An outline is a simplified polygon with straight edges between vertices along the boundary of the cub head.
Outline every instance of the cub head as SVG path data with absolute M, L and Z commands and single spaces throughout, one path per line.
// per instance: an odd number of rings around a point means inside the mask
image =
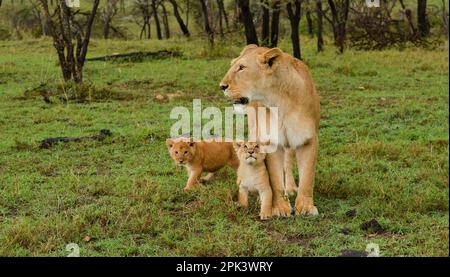
M 262 149 L 263 146 L 267 145 L 266 143 L 248 142 L 234 142 L 234 147 L 237 155 L 240 161 L 248 164 L 253 165 L 259 164 L 264 162 L 266 155 L 266 154 Z
M 166 140 L 166 144 L 168 148 L 169 152 L 169 153 L 172 158 L 177 164 L 178 165 L 185 165 L 185 164 L 190 162 L 195 156 L 196 150 L 196 143 L 189 140 L 173 139 L 169 138 L 167 139 Z
M 220 87 L 226 96 L 235 100 L 235 104 L 246 104 L 250 101 L 262 100 L 266 91 L 270 91 L 271 87 L 276 84 L 278 78 L 275 73 L 279 70 L 279 65 L 282 64 L 283 52 L 278 48 L 273 48 L 271 49 L 254 45 L 248 45 L 243 50 L 238 57 L 231 62 L 231 66 L 221 82 Z

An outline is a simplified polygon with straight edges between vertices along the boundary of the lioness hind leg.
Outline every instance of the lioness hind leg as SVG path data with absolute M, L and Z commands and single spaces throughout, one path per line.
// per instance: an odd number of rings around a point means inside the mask
M 296 150 L 296 154 L 299 172 L 300 172 L 300 176 L 298 192 L 295 205 L 296 214 L 309 215 L 318 215 L 318 210 L 314 205 L 313 198 L 313 194 L 315 171 L 317 157 L 318 145 L 318 139 L 316 135 L 313 139 L 306 144 L 301 146 Z
M 273 215 L 282 216 L 290 216 L 291 210 L 291 206 L 288 200 L 284 196 L 284 185 L 283 170 L 284 152 L 283 148 L 280 147 L 276 152 L 268 154 L 266 158 L 266 163 L 269 175 L 270 181 L 273 197 L 272 205 L 273 209 Z
M 284 162 L 284 166 L 285 188 L 285 194 L 288 195 L 294 195 L 297 191 L 298 190 L 293 173 L 293 164 L 295 160 L 295 157 L 296 153 L 294 149 L 285 149 Z

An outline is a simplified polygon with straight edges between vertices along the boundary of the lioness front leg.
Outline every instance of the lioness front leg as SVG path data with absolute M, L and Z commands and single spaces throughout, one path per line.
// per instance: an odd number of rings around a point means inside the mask
M 197 185 L 198 183 L 198 179 L 200 176 L 202 172 L 202 169 L 200 168 L 193 168 L 187 171 L 189 171 L 189 177 L 186 185 L 184 189 L 184 191 L 187 191 L 191 189 Z
M 286 195 L 292 195 L 297 192 L 298 189 L 294 178 L 293 171 L 293 165 L 295 158 L 296 153 L 295 150 L 291 149 L 287 148 L 289 149 L 285 149 L 284 160 L 284 171 L 285 191 Z
M 272 200 L 273 194 L 269 184 L 267 187 L 263 188 L 259 191 L 261 205 L 260 208 L 260 219 L 262 220 L 266 220 L 272 216 Z
M 317 158 L 318 146 L 318 139 L 316 135 L 315 137 L 305 144 L 297 148 L 296 153 L 298 167 L 300 174 L 299 186 L 295 206 L 296 214 L 309 215 L 318 215 L 318 209 L 314 206 L 313 197 L 313 193 L 315 173 L 316 162 Z
M 281 147 L 279 147 L 276 152 L 269 153 L 266 158 L 266 163 L 269 175 L 270 183 L 272 190 L 273 199 L 272 200 L 273 211 L 273 215 L 282 216 L 289 216 L 291 212 L 291 206 L 288 200 L 284 198 L 284 182 L 283 173 L 284 153 L 284 149 Z

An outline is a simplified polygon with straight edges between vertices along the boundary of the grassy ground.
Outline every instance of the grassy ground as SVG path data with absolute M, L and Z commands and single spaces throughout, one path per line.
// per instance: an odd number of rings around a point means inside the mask
M 88 62 L 85 69 L 85 80 L 110 93 L 91 95 L 98 100 L 86 103 L 64 102 L 52 97 L 53 104 L 47 104 L 39 97 L 25 96 L 24 91 L 43 82 L 59 83 L 60 74 L 50 40 L 32 40 L 0 43 L 0 256 L 64 256 L 66 244 L 79 243 L 81 256 L 177 256 L 182 255 L 211 256 L 338 256 L 342 249 L 364 250 L 368 243 L 378 243 L 383 256 L 447 256 L 449 252 L 448 173 L 448 100 L 448 45 L 434 50 L 408 49 L 403 51 L 361 52 L 350 51 L 338 56 L 330 46 L 324 54 L 315 54 L 314 42 L 304 38 L 304 55 L 321 94 L 322 116 L 320 128 L 320 149 L 315 192 L 315 200 L 321 214 L 317 217 L 293 217 L 262 222 L 257 219 L 258 209 L 255 200 L 248 211 L 237 210 L 233 202 L 237 189 L 234 183 L 235 173 L 225 169 L 214 182 L 190 193 L 182 192 L 187 175 L 171 161 L 164 144 L 172 123 L 168 115 L 174 106 L 191 106 L 193 98 L 201 98 L 204 106 L 229 106 L 217 86 L 227 69 L 230 59 L 239 52 L 240 47 L 224 46 L 214 52 L 214 60 L 199 41 L 176 41 L 92 41 L 90 56 L 137 50 L 175 49 L 183 52 L 183 57 L 139 62 Z M 47 150 L 39 149 L 39 141 L 47 137 L 88 135 L 105 128 L 113 131 L 113 136 L 101 142 L 91 141 L 59 145 Z M 375 235 L 361 229 L 360 224 L 375 217 L 386 230 Z M 156 101 L 155 95 L 171 93 L 178 95 L 172 100 Z M 355 217 L 347 217 L 345 212 L 356 209 Z M 341 234 L 341 228 L 349 228 L 350 234 Z M 289 52 L 288 43 L 283 41 L 281 47 Z

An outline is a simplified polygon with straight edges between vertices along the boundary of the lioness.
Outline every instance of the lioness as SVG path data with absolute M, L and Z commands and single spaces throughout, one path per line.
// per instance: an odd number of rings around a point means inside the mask
M 239 57 L 233 60 L 230 68 L 220 83 L 220 87 L 226 96 L 245 104 L 251 101 L 259 101 L 267 107 L 278 107 L 279 131 L 278 150 L 267 155 L 266 161 L 273 193 L 273 214 L 283 216 L 290 216 L 291 208 L 289 201 L 283 197 L 283 171 L 284 147 L 295 149 L 298 167 L 300 174 L 299 186 L 295 206 L 296 214 L 318 215 L 318 211 L 313 202 L 313 191 L 315 170 L 318 148 L 318 129 L 320 117 L 320 101 L 311 76 L 306 65 L 278 48 L 271 49 L 254 45 L 249 45 L 244 48 Z

